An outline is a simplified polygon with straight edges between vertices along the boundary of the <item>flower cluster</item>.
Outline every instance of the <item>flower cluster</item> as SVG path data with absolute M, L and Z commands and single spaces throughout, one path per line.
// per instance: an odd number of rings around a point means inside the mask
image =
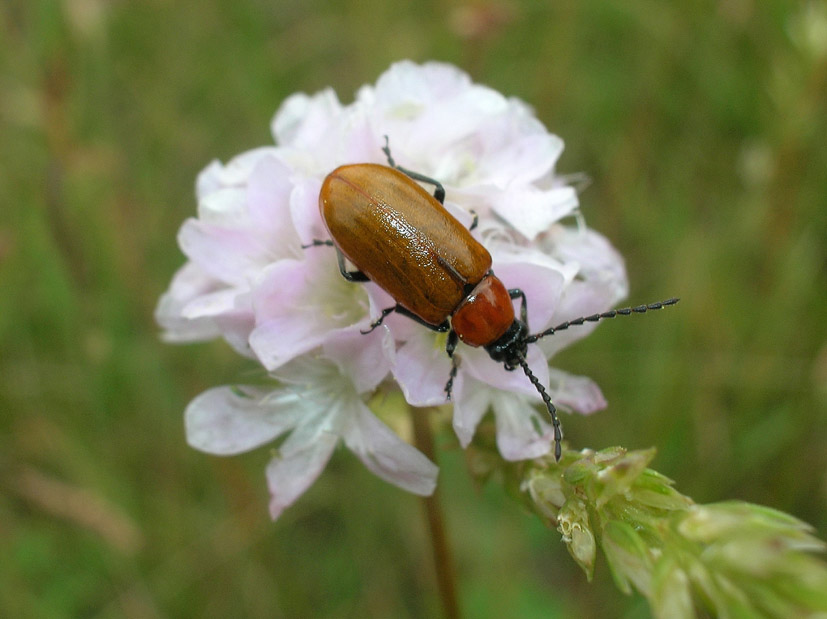
M 188 442 L 199 450 L 224 455 L 246 451 L 285 436 L 266 473 L 272 496 L 270 510 L 274 519 L 317 478 L 340 439 L 378 476 L 416 494 L 429 494 L 435 486 L 437 467 L 377 418 L 365 404 L 377 389 L 400 388 L 410 406 L 421 407 L 445 404 L 444 388 L 451 366 L 445 351 L 445 337 L 395 314 L 369 335 L 360 334 L 393 300 L 374 283 L 354 284 L 341 278 L 333 248 L 306 245 L 328 237 L 319 212 L 318 195 L 324 177 L 337 166 L 347 163 L 385 162 L 381 148 L 387 135 L 394 157 L 401 166 L 439 180 L 446 187 L 445 207 L 463 223 L 470 223 L 472 209 L 480 218 L 474 234 L 492 254 L 494 271 L 509 288 L 519 287 L 526 293 L 529 325 L 533 333 L 576 316 L 606 310 L 627 294 L 623 260 L 602 236 L 586 228 L 578 214 L 577 193 L 554 170 L 564 144 L 544 128 L 526 105 L 473 82 L 463 72 L 446 64 L 401 62 L 392 66 L 373 86 L 362 86 L 351 105 L 342 105 L 332 90 L 290 96 L 271 122 L 275 145 L 248 151 L 223 164 L 214 161 L 203 170 L 197 180 L 198 214 L 184 223 L 177 239 L 187 259 L 158 303 L 156 316 L 168 341 L 187 342 L 223 337 L 236 351 L 262 365 L 273 379 L 271 387 L 218 387 L 201 394 L 188 406 L 185 417 Z M 494 411 L 499 452 L 507 461 L 539 457 L 549 451 L 552 430 L 536 405 L 541 399 L 522 372 L 507 372 L 482 350 L 459 346 L 461 360 L 453 391 L 453 425 L 461 445 L 468 446 L 484 413 Z M 529 347 L 528 363 L 558 405 L 587 414 L 606 405 L 599 389 L 591 380 L 547 367 L 553 353 L 589 332 L 593 325 L 567 331 Z

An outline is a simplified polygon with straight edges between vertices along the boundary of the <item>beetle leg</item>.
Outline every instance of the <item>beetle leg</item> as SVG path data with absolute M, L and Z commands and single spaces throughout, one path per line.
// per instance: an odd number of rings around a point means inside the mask
M 365 334 L 370 333 L 382 324 L 386 316 L 395 311 L 398 311 L 399 305 L 382 310 L 379 318 L 373 322 L 371 324 L 368 330 L 360 330 L 360 333 Z
M 316 246 L 334 246 L 333 240 L 321 240 L 315 239 L 310 243 L 305 245 L 301 245 L 301 249 L 305 249 Z
M 450 326 L 447 320 L 438 325 L 434 325 L 425 321 L 421 318 L 406 308 L 398 304 L 394 309 L 398 313 L 409 318 L 435 332 L 445 332 L 450 330 Z
M 371 280 L 362 272 L 357 270 L 355 271 L 347 271 L 345 263 L 345 257 L 341 252 L 337 250 L 337 258 L 341 275 L 347 280 L 351 282 L 367 282 Z
M 435 186 L 434 197 L 440 204 L 444 204 L 445 190 L 443 186 L 440 182 L 419 173 L 408 170 L 399 166 L 394 167 L 411 178 L 418 181 L 433 185 Z
M 390 152 L 388 135 L 385 135 L 385 145 L 382 149 L 386 156 L 389 166 L 396 169 L 415 180 L 429 184 L 434 185 L 435 189 L 433 196 L 440 204 L 444 204 L 445 190 L 442 184 L 436 180 L 416 172 L 411 171 L 397 165 Z
M 447 339 L 446 348 L 446 352 L 449 357 L 453 359 L 455 350 L 458 343 L 458 337 L 455 331 L 451 330 Z
M 458 342 L 458 338 L 456 332 L 452 330 L 449 334 L 446 346 L 446 352 L 451 359 L 452 365 L 448 380 L 444 389 L 449 402 L 452 398 L 452 389 L 454 380 L 457 374 L 459 363 L 459 356 L 455 356 L 454 353 Z
M 520 316 L 523 323 L 527 323 L 527 309 L 526 307 L 527 303 L 525 293 L 520 289 L 509 289 L 508 292 L 511 299 L 521 298 L 521 303 Z
M 479 221 L 479 216 L 477 212 L 472 209 L 470 211 L 471 215 L 472 213 L 473 218 L 472 222 L 469 228 L 469 231 L 473 231 L 477 226 Z
M 385 145 L 382 149 L 386 156 L 389 166 L 393 168 L 398 168 L 391 154 L 389 146 L 389 139 L 387 135 L 384 135 L 385 141 Z
M 421 318 L 403 306 L 397 305 L 382 310 L 379 318 L 372 323 L 367 331 L 361 331 L 362 335 L 369 333 L 382 324 L 385 318 L 390 314 L 395 312 L 407 317 L 428 328 L 437 332 L 444 332 L 450 330 L 450 326 L 447 320 L 439 325 L 434 325 L 425 321 Z
M 454 356 L 456 357 L 452 357 L 452 365 L 448 380 L 444 388 L 448 401 L 452 401 L 452 394 L 453 384 L 457 373 L 459 362 L 459 356 Z

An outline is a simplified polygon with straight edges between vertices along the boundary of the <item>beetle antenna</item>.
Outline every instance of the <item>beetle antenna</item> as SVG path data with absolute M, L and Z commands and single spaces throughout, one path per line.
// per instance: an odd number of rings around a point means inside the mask
M 550 397 L 540 382 L 530 369 L 522 354 L 518 358 L 520 365 L 526 375 L 537 390 L 542 398 L 550 415 L 554 430 L 555 452 L 555 458 L 558 463 L 561 458 L 562 452 L 561 444 L 562 436 L 561 426 L 557 414 L 557 410 L 552 402 Z
M 582 317 L 561 323 L 561 324 L 536 334 L 527 336 L 526 343 L 533 343 L 542 338 L 560 331 L 567 329 L 571 326 L 582 325 L 587 322 L 597 322 L 603 319 L 615 318 L 617 316 L 626 316 L 636 313 L 641 314 L 651 310 L 658 310 L 678 303 L 679 298 L 672 298 L 664 301 L 620 309 L 615 309 L 605 312 Z

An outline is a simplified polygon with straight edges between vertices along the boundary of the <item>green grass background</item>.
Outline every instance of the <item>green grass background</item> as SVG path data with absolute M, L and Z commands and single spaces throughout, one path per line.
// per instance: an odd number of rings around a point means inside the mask
M 275 524 L 269 522 L 263 470 L 268 451 L 221 460 L 186 447 L 181 414 L 189 399 L 210 386 L 243 380 L 250 367 L 219 342 L 182 347 L 162 345 L 151 312 L 182 258 L 174 241 L 178 225 L 194 212 L 193 179 L 206 163 L 266 143 L 271 115 L 288 93 L 334 87 L 344 102 L 399 58 L 449 60 L 470 72 L 474 79 L 527 101 L 567 145 L 559 170 L 588 173 L 593 182 L 581 199 L 589 224 L 610 238 L 626 257 L 634 303 L 680 295 L 681 305 L 651 316 L 608 324 L 556 360 L 556 365 L 598 380 L 611 406 L 592 418 L 564 418 L 568 438 L 578 447 L 659 447 L 654 466 L 701 503 L 737 497 L 786 510 L 814 524 L 823 540 L 827 536 L 827 54 L 825 5 L 771 0 L 605 1 L 593 0 L 460 2 L 352 0 L 145 0 L 140 2 L 7 0 L 0 6 L 0 616 L 17 617 L 431 617 L 439 610 L 418 500 L 374 478 L 347 452 L 338 453 L 314 487 Z M 469 617 L 646 617 L 646 603 L 615 591 L 602 561 L 591 585 L 568 557 L 557 534 L 517 508 L 497 486 L 473 489 L 460 452 L 450 449 L 442 457 L 441 488 L 457 562 L 461 602 Z

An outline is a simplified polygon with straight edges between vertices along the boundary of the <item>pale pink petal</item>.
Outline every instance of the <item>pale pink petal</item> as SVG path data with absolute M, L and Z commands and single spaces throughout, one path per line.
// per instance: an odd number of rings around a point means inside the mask
M 212 317 L 233 312 L 237 310 L 236 305 L 236 300 L 239 295 L 239 291 L 232 288 L 225 288 L 220 290 L 201 295 L 193 299 L 181 308 L 181 317 L 192 320 L 203 317 Z
M 564 187 L 542 190 L 529 186 L 508 189 L 495 196 L 492 200 L 494 211 L 530 241 L 534 240 L 538 235 L 548 230 L 552 224 L 569 215 L 578 207 L 578 199 L 574 190 L 569 187 Z
M 567 321 L 605 311 L 613 307 L 614 295 L 611 290 L 591 282 L 584 282 L 575 280 L 568 285 L 547 326 L 555 327 Z M 555 333 L 540 340 L 538 344 L 548 358 L 553 357 L 556 353 L 588 335 L 596 329 L 602 322 L 586 322 Z
M 226 187 L 222 186 L 200 198 L 198 202 L 198 220 L 203 224 L 221 228 L 243 228 L 249 220 L 248 206 L 246 198 L 247 194 L 245 188 L 237 186 Z
M 329 234 L 322 221 L 319 209 L 319 195 L 321 187 L 321 179 L 305 179 L 295 185 L 290 198 L 290 211 L 293 223 L 299 239 L 302 245 L 307 245 L 316 240 L 329 240 Z
M 498 392 L 493 399 L 492 406 L 495 414 L 497 431 L 497 443 L 500 453 L 506 460 L 513 461 L 539 457 L 548 453 L 553 436 L 552 426 L 545 421 L 550 420 L 544 408 L 534 407 L 526 398 L 505 392 Z M 543 432 L 538 433 L 538 426 Z
M 469 445 L 476 431 L 477 426 L 490 407 L 494 391 L 471 379 L 465 379 L 463 375 L 459 375 L 454 386 L 454 406 L 452 422 L 453 427 L 461 446 L 465 448 Z
M 389 135 L 395 156 L 399 153 L 399 164 L 447 180 L 456 176 L 459 164 L 458 153 L 449 152 L 446 148 L 479 131 L 491 116 L 502 113 L 507 109 L 507 101 L 501 94 L 486 87 L 471 83 L 468 75 L 452 66 L 440 63 L 429 63 L 418 66 L 408 61 L 395 64 L 379 78 L 375 88 L 367 87 L 360 90 L 356 98 L 359 103 L 373 108 L 373 118 L 379 132 Z
M 218 160 L 214 158 L 198 175 L 196 181 L 196 195 L 199 200 L 209 194 L 220 189 L 223 185 L 223 181 L 222 177 L 223 167 L 222 163 Z
M 532 333 L 542 329 L 551 320 L 565 287 L 565 278 L 559 265 L 548 259 L 542 260 L 537 251 L 523 252 L 519 254 L 499 252 L 494 252 L 495 264 L 495 272 L 508 289 L 519 288 L 525 293 L 529 329 Z M 514 304 L 516 316 L 520 316 L 521 299 L 515 299 Z
M 500 390 L 511 391 L 540 399 L 536 389 L 520 367 L 510 371 L 506 370 L 503 364 L 493 361 L 484 350 L 464 347 L 457 350 L 461 357 L 460 372 L 467 375 L 488 386 Z M 537 346 L 529 345 L 526 357 L 527 365 L 543 386 L 548 386 L 548 364 L 541 350 Z
M 583 280 L 602 284 L 602 287 L 608 289 L 609 305 L 613 305 L 628 295 L 628 279 L 623 258 L 604 236 L 585 227 L 569 228 L 558 226 L 542 241 L 542 245 L 550 249 L 553 254 L 568 262 L 575 262 L 579 267 L 580 275 Z
M 194 219 L 188 219 L 179 230 L 178 241 L 182 251 L 212 277 L 227 284 L 243 285 L 275 257 L 274 248 L 261 239 L 251 236 L 248 230 L 217 227 Z
M 467 74 L 456 67 L 447 63 L 433 62 L 417 64 L 409 60 L 402 60 L 391 65 L 377 80 L 375 87 L 366 86 L 356 95 L 359 101 L 371 105 L 394 107 L 403 105 L 410 101 L 418 101 L 423 106 L 441 97 L 449 98 L 467 90 L 473 84 Z
M 343 110 L 336 94 L 332 89 L 328 88 L 312 96 L 301 93 L 295 94 L 287 98 L 282 104 L 272 120 L 271 128 L 274 139 L 281 146 L 289 146 L 295 148 L 306 148 L 318 144 L 330 130 L 331 126 L 335 124 Z
M 196 397 L 188 406 L 185 412 L 185 425 L 188 444 L 195 448 L 216 455 L 232 455 L 248 451 L 271 441 L 292 427 L 301 417 L 301 402 L 297 396 L 289 392 L 273 395 L 252 387 L 235 388 L 219 387 L 208 390 Z
M 294 358 L 315 348 L 324 342 L 334 331 L 326 328 L 324 324 L 309 321 L 300 314 L 293 315 L 285 314 L 262 322 L 255 327 L 250 335 L 249 342 L 252 349 L 265 368 L 271 371 L 280 367 Z
M 304 260 L 282 260 L 267 269 L 254 293 L 253 302 L 257 324 L 250 336 L 250 345 L 266 368 L 270 370 L 277 368 L 295 357 L 320 345 L 327 337 L 341 329 L 360 323 L 365 312 L 358 300 L 360 295 L 364 299 L 364 291 L 362 287 L 346 281 L 337 273 L 331 247 L 308 248 Z
M 215 322 L 220 328 L 224 339 L 240 354 L 248 358 L 255 358 L 255 355 L 249 344 L 249 338 L 254 326 L 254 317 L 251 311 L 240 311 L 234 313 L 226 314 L 214 317 Z
M 261 159 L 252 171 L 246 189 L 245 201 L 247 205 L 248 219 L 252 234 L 266 239 L 280 256 L 287 257 L 291 253 L 287 250 L 298 250 L 299 243 L 290 218 L 290 201 L 294 186 L 291 170 L 281 161 L 274 156 L 268 156 Z
M 199 173 L 196 183 L 196 193 L 199 200 L 220 188 L 243 185 L 249 176 L 251 170 L 261 158 L 274 154 L 278 150 L 271 146 L 266 146 L 253 149 L 240 154 L 232 159 L 225 165 L 221 164 L 218 160 L 214 160 Z
M 155 319 L 164 330 L 162 337 L 167 342 L 189 342 L 206 340 L 221 336 L 220 330 L 214 321 L 209 318 L 188 318 L 183 316 L 182 311 L 189 303 L 203 295 L 210 294 L 219 284 L 196 264 L 188 262 L 176 272 L 168 290 L 160 298 L 155 311 Z
M 548 133 L 542 125 L 533 117 L 523 118 L 516 120 L 524 125 L 509 132 L 506 127 L 491 136 L 486 135 L 485 154 L 480 158 L 477 175 L 489 183 L 501 188 L 518 186 L 533 182 L 551 171 L 563 150 L 563 142 L 558 136 Z M 512 114 L 502 116 L 497 124 L 516 123 Z
M 283 446 L 279 454 L 272 459 L 265 470 L 271 496 L 269 508 L 271 517 L 274 521 L 280 516 L 284 509 L 293 504 L 315 481 L 326 465 L 339 438 L 334 434 L 320 434 L 312 440 L 292 445 L 286 454 Z M 293 438 L 292 434 L 284 446 Z
M 343 374 L 347 376 L 352 383 L 357 393 L 371 392 L 387 375 L 392 364 L 395 352 L 393 338 L 388 330 L 380 328 L 364 335 L 358 325 L 351 328 L 344 329 L 328 336 L 323 347 L 325 357 L 335 362 Z
M 398 349 L 393 374 L 404 394 L 407 402 L 414 406 L 434 406 L 446 403 L 446 395 L 444 388 L 450 376 L 451 362 L 443 346 L 435 345 L 437 339 L 430 332 L 420 325 L 415 325 L 420 329 L 420 333 L 410 338 Z
M 520 368 L 509 372 L 477 350 L 470 353 L 465 349 L 458 378 L 458 383 L 455 387 L 453 426 L 461 445 L 465 447 L 469 444 L 482 417 L 489 408 L 493 408 L 497 418 L 498 446 L 504 457 L 512 460 L 536 457 L 528 454 L 545 453 L 548 447 L 550 429 L 544 426 L 545 415 L 539 394 Z M 549 369 L 541 352 L 535 347 L 529 347 L 527 363 L 540 382 L 547 388 Z M 543 429 L 543 435 L 537 434 L 532 418 L 536 420 Z M 501 431 L 504 442 L 500 444 Z
M 346 444 L 362 461 L 369 470 L 379 477 L 407 491 L 420 495 L 430 495 L 435 487 L 438 468 L 419 451 L 403 441 L 359 401 L 353 403 L 348 419 L 349 423 L 343 434 L 343 438 Z
M 589 414 L 607 407 L 607 403 L 598 385 L 589 378 L 570 374 L 560 370 L 550 369 L 549 376 L 552 386 L 553 402 L 561 406 L 583 414 Z

